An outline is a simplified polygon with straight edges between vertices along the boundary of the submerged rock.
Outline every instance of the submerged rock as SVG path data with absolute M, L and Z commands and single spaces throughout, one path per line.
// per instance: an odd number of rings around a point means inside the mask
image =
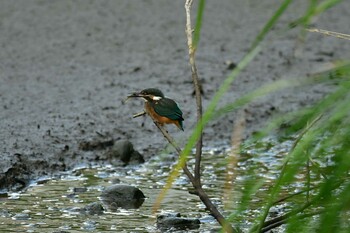
M 104 209 L 101 203 L 99 202 L 95 202 L 91 203 L 87 205 L 82 209 L 83 211 L 83 213 L 90 215 L 99 215 L 103 214 Z
M 130 209 L 134 209 L 138 208 L 143 204 L 145 197 L 142 191 L 134 186 L 118 184 L 109 187 L 103 191 L 101 195 L 101 199 L 103 203 L 107 208 L 107 209 L 111 211 L 115 211 L 119 208 Z
M 10 212 L 6 209 L 0 209 L 0 217 L 6 217 L 6 218 L 11 216 Z
M 88 220 L 84 222 L 83 223 L 81 228 L 87 231 L 94 231 L 96 228 L 97 222 L 92 220 Z
M 181 217 L 181 213 L 178 213 L 174 214 L 168 214 L 158 215 L 157 218 L 157 228 L 163 231 L 165 230 L 167 231 L 171 229 L 178 230 L 183 230 L 196 229 L 200 227 L 200 220 L 195 218 L 187 218 Z
M 19 213 L 12 217 L 13 220 L 28 220 L 30 219 L 30 215 L 27 213 Z
M 87 191 L 87 188 L 85 187 L 74 187 L 73 190 L 74 193 L 83 193 Z

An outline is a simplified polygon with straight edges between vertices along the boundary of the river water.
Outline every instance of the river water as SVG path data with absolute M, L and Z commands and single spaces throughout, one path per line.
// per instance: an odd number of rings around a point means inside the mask
M 155 201 L 166 180 L 172 166 L 176 161 L 176 156 L 163 153 L 156 156 L 145 164 L 134 166 L 119 167 L 107 166 L 83 167 L 69 172 L 63 173 L 56 177 L 43 180 L 30 186 L 26 191 L 19 193 L 9 193 L 8 196 L 0 198 L 0 232 L 152 232 L 159 232 L 156 227 L 156 215 L 151 212 Z M 229 147 L 211 148 L 204 148 L 202 168 L 202 183 L 212 200 L 227 217 L 239 201 L 239 197 L 252 171 L 264 180 L 264 184 L 249 209 L 237 224 L 244 230 L 248 229 L 259 210 L 254 208 L 254 204 L 262 201 L 264 192 L 273 182 L 279 171 L 285 155 L 291 147 L 291 142 L 279 143 L 271 138 L 259 142 L 244 146 L 240 155 L 235 157 L 234 175 L 230 178 L 235 180 L 230 187 L 229 191 L 225 191 L 225 184 L 227 185 L 228 170 L 227 165 L 231 151 Z M 189 194 L 190 184 L 185 176 L 181 175 L 175 182 L 163 201 L 157 213 L 181 213 L 182 216 L 200 219 L 201 225 L 199 229 L 185 232 L 216 232 L 221 228 L 207 211 L 197 196 Z M 138 187 L 147 197 L 142 206 L 137 209 L 128 210 L 120 209 L 116 212 L 105 212 L 101 215 L 92 216 L 83 214 L 78 210 L 90 203 L 98 201 L 102 190 L 116 183 L 127 184 Z M 188 161 L 190 170 L 194 161 L 192 159 Z

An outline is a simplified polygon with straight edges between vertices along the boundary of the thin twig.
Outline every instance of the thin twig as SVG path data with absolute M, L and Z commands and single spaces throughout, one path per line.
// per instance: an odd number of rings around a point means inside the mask
M 272 219 L 264 222 L 263 228 L 265 228 L 270 225 L 272 225 L 277 222 L 281 222 L 279 221 L 287 219 L 290 217 L 302 212 L 308 208 L 313 204 L 316 202 L 316 197 L 313 201 L 305 203 L 304 205 L 297 209 L 291 211 L 283 215 Z
M 320 33 L 325 35 L 334 37 L 347 40 L 350 40 L 350 36 L 349 34 L 345 34 L 331 31 L 321 29 L 313 28 L 307 28 L 306 30 L 310 32 L 315 32 Z
M 269 220 L 264 222 L 263 226 L 260 232 L 265 232 L 282 225 L 286 223 L 287 222 L 289 218 L 294 217 L 294 216 L 300 219 L 301 219 L 322 213 L 323 210 L 317 211 L 312 213 L 308 213 L 301 215 L 297 215 L 303 212 L 311 206 L 318 202 L 320 198 L 321 197 L 317 196 L 312 199 L 312 200 L 307 202 L 302 206 L 300 208 L 293 210 L 285 214 Z M 310 191 L 317 188 L 320 188 L 320 185 L 318 185 L 291 195 L 285 198 L 280 199 L 280 200 L 275 202 L 274 204 L 276 204 L 283 201 L 296 195 L 298 195 L 307 191 Z M 341 181 L 336 183 L 330 188 L 334 190 L 338 188 L 342 185 L 343 181 Z
M 182 151 L 178 145 L 177 145 L 175 141 L 165 129 L 156 121 L 152 118 L 155 124 L 162 133 L 164 136 L 173 147 L 175 148 L 179 155 L 181 155 Z M 186 162 L 183 167 L 184 172 L 187 176 L 193 185 L 196 184 L 195 178 L 189 170 L 186 164 Z
M 305 192 L 309 192 L 317 188 L 319 188 L 319 186 L 313 186 L 315 187 L 311 187 L 307 189 L 306 189 L 290 194 L 287 196 L 281 198 L 274 202 L 273 201 L 273 205 L 277 205 L 277 204 L 287 200 L 295 196 L 305 193 Z
M 139 117 L 142 116 L 143 116 L 147 113 L 144 111 L 141 112 L 133 115 L 133 118 Z
M 299 214 L 303 212 L 317 201 L 318 198 L 316 198 L 310 202 L 307 203 L 303 206 L 295 210 L 293 210 L 283 215 L 270 220 L 265 222 L 263 229 L 262 228 L 261 232 L 266 232 L 272 229 L 282 225 L 286 223 L 291 217 L 295 217 L 300 219 L 304 219 L 304 218 L 320 214 L 325 211 L 323 210 L 318 210 L 314 212 L 311 213 Z
M 296 148 L 298 144 L 306 133 L 320 120 L 323 115 L 321 114 L 317 116 L 316 117 L 312 122 L 308 124 L 306 128 L 305 127 L 301 133 L 300 133 L 295 141 L 292 146 L 290 150 L 291 151 L 292 151 Z M 261 219 L 257 229 L 257 231 L 261 232 L 264 225 L 264 223 L 268 215 L 270 209 L 273 205 L 274 202 L 270 202 L 267 207 L 264 211 L 264 213 L 262 219 Z M 290 158 L 287 158 L 282 167 L 282 169 L 275 185 L 274 191 L 273 192 L 281 185 L 280 183 L 285 173 L 286 166 L 288 165 L 289 159 Z
M 287 223 L 288 219 L 288 218 L 275 223 L 274 224 L 262 229 L 261 233 L 266 232 L 272 229 Z M 324 210 L 319 210 L 309 213 L 302 214 L 298 216 L 295 217 L 298 219 L 303 219 L 317 215 L 318 215 L 324 212 Z
M 208 196 L 201 186 L 198 186 L 198 183 L 193 175 L 189 170 L 186 164 L 186 162 L 182 167 L 184 172 L 189 179 L 195 189 L 196 193 L 207 208 L 210 212 L 220 224 L 226 232 L 233 233 L 238 231 L 236 230 L 229 224 L 218 210 L 214 204 L 213 204 Z M 182 151 L 177 145 L 175 141 L 163 127 L 155 120 L 151 117 L 155 124 L 165 137 L 171 145 L 175 148 L 179 155 L 181 155 Z
M 200 86 L 200 82 L 198 76 L 195 60 L 195 52 L 196 48 L 194 48 L 193 43 L 192 33 L 191 18 L 191 7 L 193 3 L 193 0 L 186 0 L 185 6 L 186 14 L 186 33 L 189 52 L 189 60 L 191 67 L 192 78 L 194 86 L 196 99 L 197 113 L 197 122 L 201 122 L 200 121 L 202 117 L 202 104 Z M 200 172 L 200 167 L 202 151 L 202 134 L 203 129 L 201 127 L 200 132 L 200 137 L 199 137 L 197 142 L 196 147 L 195 166 L 194 173 L 196 180 L 197 183 L 198 181 L 198 185 L 201 185 Z
M 200 168 L 202 152 L 202 143 L 203 127 L 200 127 L 200 135 L 197 142 L 196 147 L 195 164 L 194 173 L 195 183 L 192 183 L 202 201 L 216 219 L 221 225 L 226 232 L 235 232 L 235 231 L 218 210 L 214 204 L 211 201 L 204 190 L 202 188 L 200 174 Z M 186 0 L 185 4 L 186 16 L 186 30 L 187 40 L 189 52 L 189 60 L 191 67 L 192 78 L 194 86 L 196 98 L 197 112 L 197 122 L 201 122 L 202 116 L 202 102 L 201 97 L 200 86 L 195 60 L 195 52 L 196 48 L 194 48 L 193 43 L 192 33 L 191 18 L 191 7 L 193 3 L 193 0 Z

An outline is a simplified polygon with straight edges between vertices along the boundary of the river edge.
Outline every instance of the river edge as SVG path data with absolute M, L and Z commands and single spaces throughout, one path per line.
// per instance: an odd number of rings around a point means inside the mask
M 0 169 L 1 191 L 23 189 L 34 179 L 71 170 L 81 165 L 110 164 L 110 159 L 105 148 L 89 151 L 83 150 L 81 145 L 87 142 L 97 142 L 129 140 L 146 160 L 168 150 L 168 145 L 149 119 L 142 125 L 143 119 L 132 119 L 132 115 L 142 109 L 142 101 L 130 101 L 124 104 L 122 100 L 130 93 L 148 87 L 157 87 L 164 91 L 166 95 L 178 101 L 184 113 L 185 132 L 179 132 L 176 128 L 168 127 L 170 132 L 183 146 L 195 123 L 195 103 L 191 81 L 184 30 L 185 20 L 183 1 L 168 1 L 160 3 L 156 1 L 139 2 L 121 1 L 89 1 L 73 2 L 69 1 L 45 2 L 39 1 L 4 1 L 0 10 L 2 34 L 0 41 L 2 45 L 1 60 L 0 97 L 2 105 L 0 116 L 2 149 Z M 261 28 L 278 6 L 271 0 L 255 5 L 247 0 L 233 6 L 230 1 L 226 0 L 216 4 L 211 2 L 207 3 L 197 61 L 200 78 L 203 84 L 203 104 L 205 109 L 217 89 L 245 53 Z M 350 45 L 345 41 L 316 34 L 308 34 L 300 56 L 294 56 L 300 29 L 290 30 L 282 36 L 276 36 L 285 25 L 302 15 L 304 3 L 295 1 L 271 33 L 271 40 L 248 67 L 238 77 L 220 103 L 222 106 L 267 83 L 282 79 L 292 80 L 297 77 L 305 77 L 323 68 L 333 61 L 348 58 Z M 314 103 L 332 90 L 332 86 L 319 84 L 309 87 L 291 88 L 271 94 L 242 108 L 245 124 L 244 139 L 259 130 L 273 116 L 294 111 Z M 204 131 L 204 145 L 218 147 L 230 144 L 232 131 L 239 114 L 234 112 L 212 121 Z M 316 27 L 344 33 L 348 23 L 347 17 L 340 17 L 350 11 L 350 3 L 345 1 L 320 16 L 314 23 Z

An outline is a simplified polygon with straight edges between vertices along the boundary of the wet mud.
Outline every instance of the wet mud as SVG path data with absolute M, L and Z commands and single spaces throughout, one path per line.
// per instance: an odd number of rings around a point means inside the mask
M 86 1 L 82 0 L 74 1 L 9 0 L 1 2 L 0 13 L 0 117 L 1 139 L 0 191 L 19 190 L 27 186 L 30 180 L 44 176 L 49 176 L 81 166 L 113 163 L 109 151 L 118 140 L 129 140 L 133 145 L 133 149 L 141 154 L 145 160 L 162 152 L 168 145 L 151 120 L 139 118 L 133 119 L 132 115 L 141 111 L 143 107 L 143 102 L 134 100 L 122 103 L 128 94 L 149 87 L 160 88 L 167 96 L 176 100 L 183 111 L 185 131 L 179 131 L 176 127 L 168 126 L 169 131 L 183 146 L 195 123 L 196 109 L 185 37 L 185 13 L 182 1 Z M 238 77 L 220 102 L 222 106 L 263 85 L 284 78 L 290 80 L 308 75 L 329 62 L 349 57 L 350 42 L 313 33 L 307 34 L 304 43 L 298 43 L 299 28 L 290 29 L 284 34 L 279 33 L 290 23 L 297 19 L 306 11 L 307 1 L 295 1 L 270 34 L 262 50 L 253 61 Z M 259 2 L 242 0 L 236 1 L 223 0 L 219 2 L 207 1 L 200 42 L 197 54 L 197 65 L 202 85 L 204 110 L 220 85 L 248 50 L 255 37 L 278 6 L 275 1 L 269 0 Z M 332 90 L 332 86 L 320 84 L 306 87 L 289 88 L 259 99 L 242 108 L 242 113 L 232 112 L 210 122 L 204 132 L 204 146 L 226 145 L 230 143 L 233 126 L 241 115 L 245 120 L 245 138 L 260 129 L 272 116 L 289 112 L 311 105 Z M 347 34 L 350 2 L 344 1 L 317 18 L 313 23 L 315 27 Z M 303 52 L 295 56 L 296 48 Z

